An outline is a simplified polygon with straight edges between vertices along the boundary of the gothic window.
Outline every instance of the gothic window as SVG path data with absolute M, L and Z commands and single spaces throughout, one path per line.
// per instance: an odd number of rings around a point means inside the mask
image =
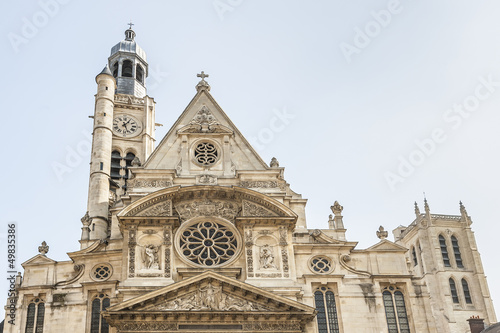
M 118 66 L 119 66 L 118 62 L 115 62 L 112 66 L 112 71 L 113 77 L 117 78 L 118 74 Z
M 111 155 L 111 171 L 110 169 L 111 174 L 110 175 L 112 179 L 116 179 L 116 180 L 121 178 L 120 172 L 121 168 L 121 163 L 120 165 L 121 159 L 121 157 L 120 152 L 116 151 L 113 151 Z
M 326 287 L 321 287 L 316 290 L 314 294 L 315 298 L 315 305 L 318 312 L 317 317 L 318 333 L 338 333 L 340 332 L 339 328 L 337 310 L 334 293 L 330 289 Z
M 44 315 L 45 309 L 43 300 L 39 298 L 35 298 L 29 303 L 27 313 L 27 317 L 25 333 L 43 333 Z
M 460 304 L 458 295 L 455 280 L 454 282 L 453 278 L 450 278 L 449 281 L 450 288 L 451 294 L 452 299 L 454 304 Z
M 136 66 L 136 78 L 140 83 L 144 83 L 144 71 L 142 67 L 138 64 Z
M 457 238 L 455 236 L 451 236 L 451 240 L 454 254 L 456 265 L 459 268 L 464 268 L 462 260 L 459 246 Z
M 462 279 L 461 284 L 462 282 L 462 287 L 466 304 L 472 304 L 472 299 L 470 293 L 468 284 L 466 280 L 464 279 Z
M 417 258 L 416 251 L 415 247 L 412 247 L 412 254 L 413 266 L 417 266 L 418 264 Z
M 105 310 L 110 306 L 110 300 L 108 296 L 104 294 L 98 294 L 92 302 L 91 311 L 91 324 L 90 333 L 109 333 L 109 326 L 105 319 L 101 316 L 101 312 Z
M 385 287 L 382 294 L 385 309 L 388 328 L 388 333 L 410 333 L 409 323 L 403 294 L 398 287 L 393 286 Z
M 133 77 L 133 65 L 131 61 L 129 60 L 125 60 L 122 65 L 122 77 Z
M 445 238 L 441 235 L 439 235 L 439 239 L 440 247 L 444 265 L 446 267 L 451 267 L 447 246 Z

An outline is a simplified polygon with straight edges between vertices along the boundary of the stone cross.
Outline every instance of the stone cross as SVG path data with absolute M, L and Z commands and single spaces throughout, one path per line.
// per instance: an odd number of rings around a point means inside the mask
M 201 74 L 197 74 L 197 77 L 200 77 L 204 82 L 205 77 L 209 77 L 209 75 L 204 73 L 204 71 L 201 71 Z
M 133 22 L 131 20 L 129 24 L 128 22 L 129 28 L 130 29 L 132 29 L 132 26 L 136 24 L 131 23 Z

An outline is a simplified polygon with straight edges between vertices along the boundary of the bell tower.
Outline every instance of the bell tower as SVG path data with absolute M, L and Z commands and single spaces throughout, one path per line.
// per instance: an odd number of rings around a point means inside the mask
M 135 41 L 136 34 L 131 28 L 133 24 L 130 22 L 130 28 L 125 31 L 125 39 L 116 44 L 111 50 L 111 55 L 107 60 L 113 76 L 117 81 L 117 94 L 124 94 L 142 98 L 146 95 L 146 89 L 145 80 L 148 75 L 148 66 L 145 52 Z
M 82 242 L 90 240 L 104 239 L 109 236 L 111 220 L 110 209 L 119 202 L 121 197 L 127 193 L 127 181 L 129 177 L 128 169 L 140 166 L 149 156 L 152 152 L 154 147 L 155 125 L 155 101 L 146 94 L 146 79 L 148 75 L 148 65 L 146 61 L 146 53 L 135 41 L 136 33 L 130 28 L 134 25 L 130 22 L 130 27 L 125 32 L 125 39 L 113 46 L 108 60 L 108 64 L 96 78 L 98 89 L 95 106 L 91 161 L 88 202 L 88 212 L 82 220 Z

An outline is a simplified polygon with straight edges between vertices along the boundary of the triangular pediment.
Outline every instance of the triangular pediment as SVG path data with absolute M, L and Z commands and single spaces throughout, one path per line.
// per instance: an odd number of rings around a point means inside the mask
M 385 251 L 389 251 L 394 252 L 394 251 L 399 252 L 406 252 L 408 249 L 402 246 L 385 239 L 383 239 L 378 243 L 368 248 L 367 251 L 381 251 L 381 252 Z
M 206 139 L 214 143 L 218 150 L 220 163 L 211 168 L 216 171 L 218 166 L 225 175 L 230 170 L 244 170 L 248 171 L 269 170 L 268 166 L 261 158 L 206 89 L 201 89 L 195 96 L 144 164 L 144 169 L 173 169 L 183 176 L 189 175 L 188 168 L 196 169 L 197 165 L 193 162 L 192 149 L 192 144 Z
M 21 264 L 24 267 L 34 265 L 38 265 L 51 264 L 58 263 L 54 260 L 49 258 L 44 255 L 40 254 L 37 255 L 29 259 Z
M 196 276 L 192 277 L 124 302 L 109 308 L 107 312 L 118 314 L 123 311 L 128 312 L 166 312 L 170 313 L 192 311 L 233 312 L 250 312 L 257 313 L 261 312 L 274 313 L 278 312 L 291 313 L 314 314 L 314 308 L 290 299 L 276 295 L 268 291 L 217 273 L 208 271 Z

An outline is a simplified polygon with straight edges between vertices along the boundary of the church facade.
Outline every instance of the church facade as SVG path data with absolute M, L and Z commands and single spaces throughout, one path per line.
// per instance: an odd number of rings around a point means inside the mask
M 488 325 L 497 321 L 471 226 L 472 221 L 461 202 L 457 215 L 432 214 L 426 200 L 422 212 L 415 203 L 415 221 L 393 231 L 395 242 L 387 240 L 388 232 L 381 226 L 376 233 L 381 241 L 366 249 L 357 249 L 355 241 L 347 240 L 341 205 L 335 201 L 324 229 L 307 229 L 305 212 L 306 199 L 293 191 L 284 176 L 284 169 L 274 157 L 269 165 L 263 161 L 211 95 L 206 73 L 202 73 L 193 98 L 163 139 L 155 146 L 155 101 L 145 92 L 148 69 L 146 54 L 135 41 L 135 31 L 127 29 L 124 40 L 113 47 L 106 67 L 97 77 L 87 213 L 82 219 L 80 250 L 68 253 L 69 260 L 57 262 L 47 257 L 48 247 L 43 243 L 37 255 L 23 263 L 24 273 L 16 278 L 17 296 L 6 303 L 15 305 L 15 324 L 10 323 L 10 308 L 6 307 L 4 332 L 15 333 L 204 332 L 409 333 L 445 333 L 470 332 L 469 317 L 479 317 Z

